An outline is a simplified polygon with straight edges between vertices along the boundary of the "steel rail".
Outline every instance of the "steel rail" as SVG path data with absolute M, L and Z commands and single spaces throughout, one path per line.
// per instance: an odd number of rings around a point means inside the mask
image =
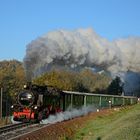
M 19 124 L 14 124 L 8 125 L 1 127 L 0 128 L 0 134 L 6 133 L 11 131 L 14 130 L 24 127 L 31 125 L 31 123 L 17 123 Z

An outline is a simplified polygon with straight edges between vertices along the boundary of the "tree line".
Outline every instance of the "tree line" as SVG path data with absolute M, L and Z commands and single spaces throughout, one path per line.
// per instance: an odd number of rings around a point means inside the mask
M 101 94 L 106 94 L 121 95 L 121 94 L 123 90 L 123 85 L 119 77 L 116 77 L 113 81 L 111 78 L 108 74 L 104 73 L 98 74 L 100 73 L 94 73 L 92 70 L 88 69 L 84 69 L 78 72 L 73 71 L 55 70 L 54 70 L 47 72 L 36 78 L 32 81 L 33 84 L 53 86 L 58 88 L 62 90 L 76 91 L 83 92 L 87 92 Z M 23 89 L 23 85 L 27 83 L 25 74 L 23 66 L 23 63 L 16 60 L 12 60 L 8 61 L 1 61 L 0 64 L 0 86 L 3 90 L 3 106 L 4 110 L 7 110 L 7 111 L 4 113 L 8 115 L 6 112 L 8 112 L 7 107 L 9 109 L 10 109 L 10 105 L 15 102 L 16 96 L 18 92 L 22 89 Z
M 62 90 L 68 90 L 73 91 L 86 92 L 102 94 L 111 94 L 120 95 L 123 89 L 123 85 L 119 77 L 117 77 L 112 81 L 111 77 L 108 74 L 104 73 L 98 74 L 100 73 L 94 73 L 92 70 L 88 69 L 84 69 L 78 72 L 74 71 L 54 70 L 47 72 L 38 77 L 33 79 L 33 84 L 44 85 L 49 85 L 54 86 Z M 4 104 L 10 104 L 11 100 L 13 103 L 15 100 L 15 96 L 22 88 L 23 90 L 23 85 L 26 84 L 25 71 L 24 73 L 23 63 L 16 60 L 12 60 L 8 61 L 1 61 L 0 64 L 0 86 L 3 90 L 3 100 Z
M 113 81 L 111 78 L 108 74 L 104 73 L 96 73 L 94 72 L 90 69 L 84 69 L 78 72 L 76 71 L 53 70 L 45 73 L 38 77 L 33 79 L 32 83 L 34 84 L 43 85 L 49 85 L 54 86 L 62 90 L 80 91 L 87 92 L 96 93 L 94 92 L 113 94 L 117 94 L 122 91 L 123 85 L 119 77 L 116 77 Z M 16 60 L 12 60 L 10 61 L 1 61 L 0 64 L 0 87 L 3 87 L 3 92 L 7 95 L 11 97 L 13 97 L 18 91 L 22 89 L 24 84 L 26 84 L 26 78 L 23 66 L 23 63 Z
M 15 95 L 23 86 L 23 85 L 25 82 L 26 81 L 23 67 L 21 62 L 20 62 L 16 60 L 13 60 L 9 61 L 1 61 L 0 64 L 0 88 L 1 88 L 3 92 L 2 97 L 3 95 L 3 115 L 6 116 L 10 114 L 10 107 L 13 101 L 14 103 L 15 101 Z

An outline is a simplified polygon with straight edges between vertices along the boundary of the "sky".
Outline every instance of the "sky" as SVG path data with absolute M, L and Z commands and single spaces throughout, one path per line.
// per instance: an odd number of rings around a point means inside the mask
M 33 40 L 40 36 L 48 33 L 48 32 L 60 29 L 73 30 L 83 28 L 93 28 L 94 31 L 101 36 L 111 41 L 117 39 L 122 38 L 126 38 L 130 36 L 140 36 L 140 0 L 0 0 L 0 61 L 5 60 L 9 60 L 16 59 L 22 62 L 26 52 L 26 46 Z

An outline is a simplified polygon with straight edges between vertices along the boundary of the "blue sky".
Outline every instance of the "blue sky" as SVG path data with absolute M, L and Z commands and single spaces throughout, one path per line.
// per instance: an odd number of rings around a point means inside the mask
M 79 28 L 87 28 L 91 27 L 101 36 L 106 38 L 109 40 L 128 37 L 129 36 L 140 36 L 140 0 L 0 0 L 0 60 L 5 60 L 16 59 L 22 61 L 25 55 L 26 51 L 26 45 L 38 37 L 51 31 L 58 29 L 66 29 L 71 30 Z

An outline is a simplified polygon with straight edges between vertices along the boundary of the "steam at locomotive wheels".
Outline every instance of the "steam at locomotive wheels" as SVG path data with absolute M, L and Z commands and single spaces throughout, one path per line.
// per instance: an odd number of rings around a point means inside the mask
M 55 114 L 68 109 L 69 107 L 74 108 L 79 108 L 83 106 L 93 105 L 97 107 L 98 108 L 106 108 L 110 106 L 114 106 L 131 105 L 137 103 L 137 99 L 136 97 L 128 96 L 105 95 L 101 94 L 83 93 L 79 92 L 66 91 L 62 91 L 58 89 L 51 86 L 41 86 L 29 84 L 25 85 L 23 90 L 18 93 L 16 102 L 13 106 L 12 104 L 13 113 L 13 117 L 14 121 L 28 122 L 29 121 L 34 122 L 38 122 L 46 118 L 51 114 Z

